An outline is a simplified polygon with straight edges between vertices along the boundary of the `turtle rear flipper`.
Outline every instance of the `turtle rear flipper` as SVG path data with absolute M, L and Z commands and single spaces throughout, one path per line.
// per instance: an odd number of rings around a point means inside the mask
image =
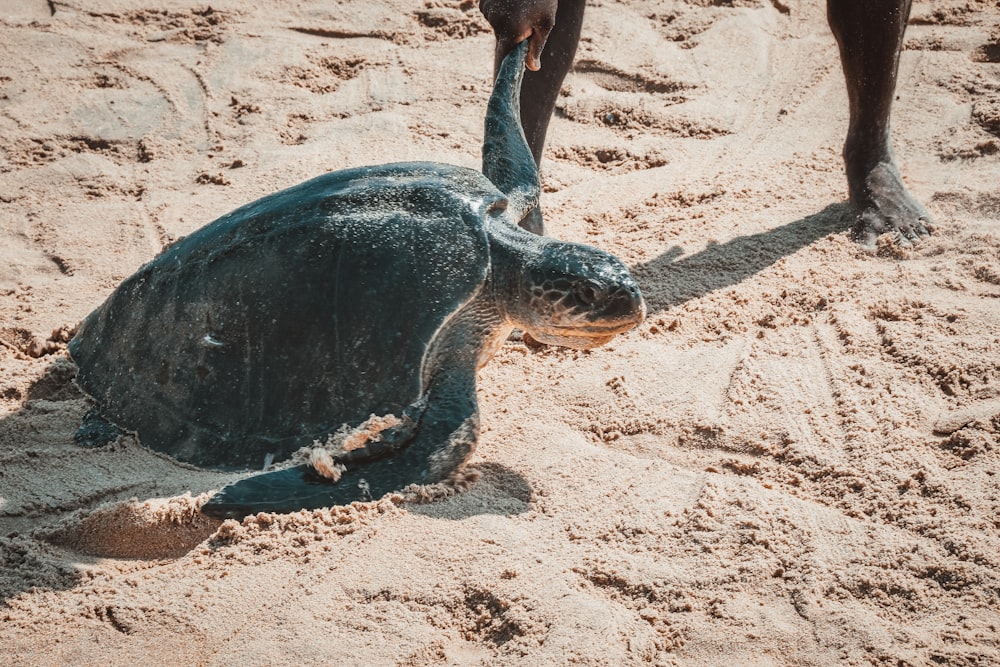
M 95 407 L 90 409 L 81 420 L 81 424 L 74 436 L 74 441 L 79 445 L 85 448 L 98 448 L 112 443 L 126 432 L 100 415 L 99 409 Z

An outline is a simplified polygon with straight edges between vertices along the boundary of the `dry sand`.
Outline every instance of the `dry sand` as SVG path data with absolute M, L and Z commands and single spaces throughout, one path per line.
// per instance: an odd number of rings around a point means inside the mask
M 706 665 L 1000 665 L 1000 11 L 994 1 L 918 1 L 903 53 L 893 134 L 905 181 L 936 219 L 938 234 L 914 251 L 866 255 L 850 241 L 840 151 L 847 120 L 844 85 L 821 1 L 595 1 L 551 131 L 544 171 L 544 201 L 552 235 L 601 245 L 633 266 L 650 306 L 646 324 L 590 353 L 507 343 L 480 375 L 483 434 L 472 468 L 482 476 L 468 491 L 421 505 L 391 499 L 347 508 L 217 523 L 197 514 L 196 504 L 230 477 L 175 464 L 126 438 L 105 449 L 80 450 L 71 439 L 87 404 L 73 387 L 64 344 L 73 326 L 163 245 L 245 202 L 331 169 L 414 159 L 478 166 L 483 109 L 490 86 L 492 37 L 473 0 L 211 3 L 105 0 L 1 0 L 0 9 L 0 660 L 4 665 L 651 664 Z

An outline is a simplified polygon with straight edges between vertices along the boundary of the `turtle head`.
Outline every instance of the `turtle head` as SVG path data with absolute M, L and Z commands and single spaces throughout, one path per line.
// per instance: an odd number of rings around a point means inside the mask
M 576 348 L 592 348 L 605 343 L 615 336 L 636 327 L 645 317 L 645 305 L 638 286 L 623 263 L 614 256 L 590 246 L 535 237 L 542 241 L 537 252 L 524 255 L 523 267 L 509 285 L 511 293 L 505 301 L 507 314 L 512 324 L 523 329 L 540 342 Z

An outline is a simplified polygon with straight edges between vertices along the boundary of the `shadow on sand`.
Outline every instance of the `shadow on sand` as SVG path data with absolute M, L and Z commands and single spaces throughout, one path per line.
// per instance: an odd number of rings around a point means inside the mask
M 675 246 L 650 261 L 632 266 L 633 271 L 646 299 L 648 312 L 656 313 L 739 283 L 786 257 L 830 234 L 847 231 L 851 224 L 850 207 L 845 203 L 831 204 L 819 212 L 765 232 L 735 238 L 722 244 L 712 244 L 700 252 L 683 258 L 683 248 Z

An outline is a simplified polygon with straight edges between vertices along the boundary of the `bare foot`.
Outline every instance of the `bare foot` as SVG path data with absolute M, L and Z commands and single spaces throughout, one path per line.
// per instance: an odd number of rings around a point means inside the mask
M 900 247 L 909 248 L 931 234 L 932 228 L 930 216 L 922 206 L 907 190 L 903 184 L 897 168 L 891 163 L 881 162 L 870 171 L 865 180 L 865 186 L 859 195 L 854 187 L 851 199 L 858 213 L 853 232 L 853 238 L 865 248 L 871 250 L 875 248 L 877 238 L 883 234 L 892 234 L 894 242 Z

